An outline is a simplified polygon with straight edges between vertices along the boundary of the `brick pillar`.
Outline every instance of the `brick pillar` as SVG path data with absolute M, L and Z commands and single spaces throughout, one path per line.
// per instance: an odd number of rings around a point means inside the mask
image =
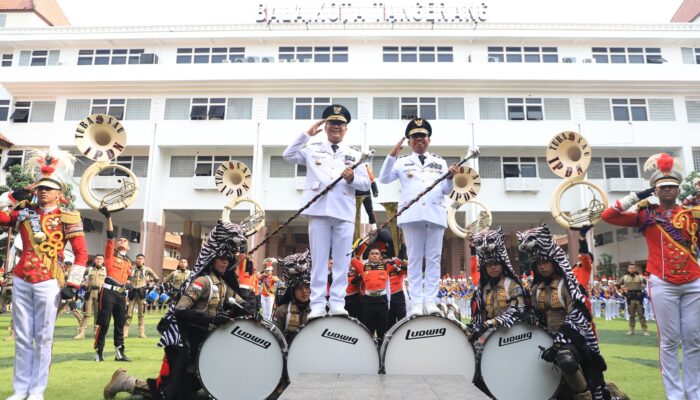
M 146 239 L 144 243 L 143 241 L 141 248 L 146 257 L 146 265 L 152 268 L 156 274 L 162 277 L 163 269 L 164 248 L 165 234 L 165 227 L 154 222 L 145 222 L 141 222 L 141 237 Z
M 567 230 L 568 250 L 568 254 L 571 266 L 573 266 L 578 261 L 579 241 L 578 243 L 579 237 L 579 232 L 577 231 Z
M 253 260 L 254 266 L 256 271 L 260 271 L 262 267 L 265 256 L 265 247 L 269 245 L 269 241 L 266 245 L 260 247 L 253 255 Z M 267 227 L 263 227 L 254 235 L 255 241 L 248 239 L 248 250 L 252 250 L 253 246 L 258 244 L 266 237 L 267 233 Z

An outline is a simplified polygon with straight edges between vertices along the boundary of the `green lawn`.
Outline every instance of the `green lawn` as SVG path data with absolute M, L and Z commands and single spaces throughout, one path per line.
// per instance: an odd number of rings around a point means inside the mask
M 102 389 L 115 369 L 125 367 L 137 377 L 154 377 L 159 370 L 162 358 L 162 350 L 155 347 L 158 338 L 155 326 L 161 315 L 153 313 L 147 317 L 147 340 L 130 337 L 126 339 L 126 353 L 133 361 L 129 363 L 118 363 L 113 360 L 112 329 L 108 334 L 105 356 L 106 361 L 102 363 L 95 363 L 91 339 L 77 341 L 72 339 L 76 332 L 76 320 L 69 314 L 61 314 L 57 326 L 54 344 L 53 360 L 46 398 L 50 400 L 59 399 L 102 399 Z M 652 336 L 626 336 L 627 322 L 623 320 L 607 321 L 599 320 L 597 324 L 600 337 L 602 350 L 608 365 L 607 380 L 614 382 L 633 399 L 653 400 L 665 398 L 658 366 L 658 350 L 655 325 L 650 325 Z M 4 313 L 0 318 L 0 400 L 4 399 L 12 393 L 12 382 L 14 342 L 5 339 L 10 316 Z M 127 399 L 129 395 L 120 395 L 119 399 Z M 130 333 L 135 334 L 133 327 Z

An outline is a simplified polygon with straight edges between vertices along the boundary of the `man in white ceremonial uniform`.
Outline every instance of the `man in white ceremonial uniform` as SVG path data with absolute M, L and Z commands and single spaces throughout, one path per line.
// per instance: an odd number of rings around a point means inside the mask
M 450 176 L 444 180 L 398 217 L 398 223 L 404 234 L 408 259 L 408 279 L 410 296 L 410 316 L 429 314 L 441 314 L 436 304 L 440 278 L 440 264 L 443 238 L 447 223 L 447 211 L 444 197 L 452 191 L 452 177 L 457 171 L 456 164 L 449 167 L 442 158 L 428 152 L 432 130 L 428 121 L 420 118 L 414 118 L 407 126 L 404 138 L 396 144 L 386 159 L 380 172 L 379 181 L 385 185 L 399 179 L 401 187 L 399 210 L 445 173 L 449 172 Z M 413 151 L 412 154 L 397 158 L 405 139 L 409 139 L 409 145 Z M 425 257 L 425 273 L 423 277 L 423 261 Z
M 348 253 L 352 246 L 356 210 L 355 191 L 370 191 L 370 180 L 367 174 L 367 168 L 363 166 L 353 170 L 351 166 L 360 160 L 362 153 L 342 144 L 351 116 L 348 110 L 342 105 L 331 105 L 323 111 L 322 120 L 318 121 L 302 134 L 284 151 L 283 156 L 286 161 L 306 166 L 307 174 L 302 197 L 302 204 L 306 204 L 337 178 L 343 178 L 326 194 L 320 198 L 301 214 L 308 217 L 309 225 L 309 241 L 312 260 L 310 305 L 311 311 L 308 318 L 316 318 L 326 315 L 326 289 L 328 273 L 327 266 L 330 254 L 333 260 L 333 280 L 330 290 L 329 302 L 331 315 L 349 315 L 345 309 L 345 299 L 347 283 L 347 271 L 351 258 Z M 311 138 L 322 131 L 321 126 L 325 123 L 326 140 L 307 144 Z

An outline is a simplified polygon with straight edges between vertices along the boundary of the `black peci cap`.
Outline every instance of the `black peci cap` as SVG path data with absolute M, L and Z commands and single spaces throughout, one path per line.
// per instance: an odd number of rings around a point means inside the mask
M 322 118 L 327 121 L 334 121 L 332 120 L 340 121 L 348 124 L 351 120 L 351 116 L 349 110 L 345 107 L 341 105 L 334 104 L 334 105 L 329 106 L 323 111 Z
M 430 138 L 432 134 L 432 129 L 430 124 L 427 120 L 420 118 L 416 117 L 411 120 L 408 124 L 405 131 L 405 137 L 410 139 L 413 134 L 420 133 L 424 133 Z

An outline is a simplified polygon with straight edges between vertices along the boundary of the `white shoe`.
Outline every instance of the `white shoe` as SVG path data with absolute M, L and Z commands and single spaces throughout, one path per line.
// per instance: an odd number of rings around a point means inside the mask
M 308 316 L 307 315 L 307 319 L 311 319 L 323 317 L 327 314 L 326 313 L 325 307 L 321 307 L 323 308 L 312 309 Z
M 23 400 L 27 399 L 28 395 L 26 394 L 22 394 L 16 393 L 5 399 L 8 400 Z
M 27 398 L 26 400 L 44 400 L 44 398 L 43 394 L 30 394 Z
M 421 304 L 415 304 L 411 306 L 410 315 L 410 317 L 424 315 L 423 309 L 423 305 Z
M 441 316 L 442 314 L 440 310 L 435 303 L 431 302 L 427 302 L 425 305 L 425 313 L 428 315 L 434 315 Z
M 343 307 L 335 306 L 336 307 L 332 306 L 330 308 L 330 315 L 335 316 L 349 316 L 349 314 L 347 310 Z

